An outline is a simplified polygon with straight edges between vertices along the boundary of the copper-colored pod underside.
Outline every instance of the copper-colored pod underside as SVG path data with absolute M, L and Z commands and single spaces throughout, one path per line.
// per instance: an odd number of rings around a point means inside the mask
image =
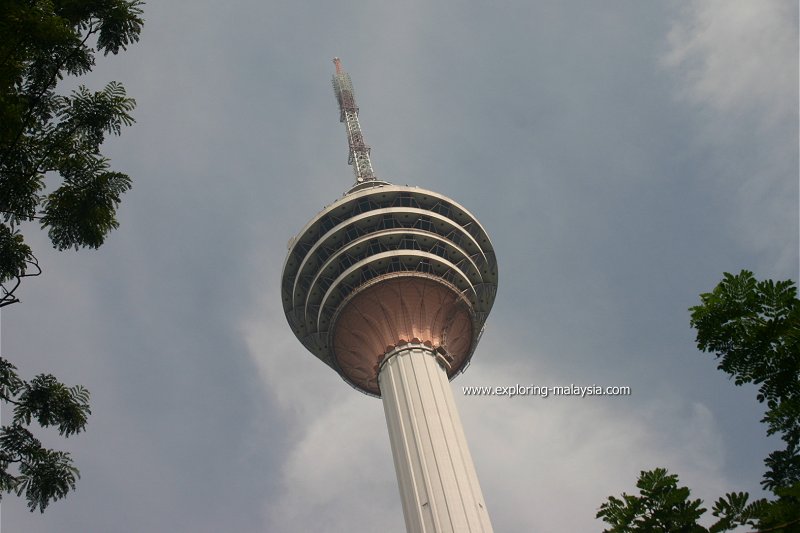
M 450 360 L 449 375 L 458 372 L 469 354 L 473 339 L 473 328 L 469 306 L 453 287 L 430 278 L 411 275 L 382 280 L 358 292 L 344 306 L 338 316 L 334 327 L 333 346 L 336 363 L 348 380 L 356 386 L 379 396 L 377 376 L 381 362 L 385 354 L 396 346 L 410 342 L 424 343 L 434 348 L 443 348 Z

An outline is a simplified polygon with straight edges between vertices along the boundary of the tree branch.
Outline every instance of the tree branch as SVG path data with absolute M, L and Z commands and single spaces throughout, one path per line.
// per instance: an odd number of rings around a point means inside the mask
M 50 87 L 54 85 L 58 76 L 67 60 L 73 56 L 84 46 L 87 41 L 97 30 L 91 21 L 89 27 L 87 34 L 78 46 L 72 49 L 70 53 L 63 57 L 61 61 L 56 67 L 49 80 L 38 94 L 36 94 L 27 110 L 20 129 L 15 138 L 8 146 L 8 151 L 0 155 L 0 169 L 5 162 L 5 155 L 11 152 L 17 144 L 28 126 L 28 123 L 35 109 L 40 102 L 42 97 Z
M 783 524 L 771 527 L 772 528 L 763 529 L 755 531 L 749 533 L 766 533 L 780 530 L 789 526 L 800 523 L 800 518 L 798 518 Z
M 19 302 L 20 300 L 13 295 L 21 283 L 21 278 L 26 277 L 32 277 L 39 276 L 42 272 L 37 260 L 33 255 L 33 260 L 26 260 L 27 263 L 34 266 L 38 271 L 34 274 L 30 274 L 26 273 L 19 276 L 15 276 L 16 281 L 13 288 L 11 290 L 7 290 L 4 285 L 0 284 L 0 288 L 3 293 L 0 297 L 0 308 Z

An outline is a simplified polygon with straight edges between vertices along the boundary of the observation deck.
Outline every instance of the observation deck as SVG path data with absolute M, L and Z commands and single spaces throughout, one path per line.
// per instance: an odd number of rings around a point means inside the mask
M 307 349 L 340 374 L 345 381 L 368 395 L 381 396 L 377 379 L 386 355 L 404 344 L 421 344 L 431 348 L 450 379 L 466 368 L 476 347 L 496 295 L 498 272 L 494 250 L 487 234 L 475 217 L 452 199 L 434 192 L 414 187 L 399 186 L 375 179 L 355 185 L 347 194 L 319 213 L 290 242 L 282 276 L 282 300 L 287 319 L 294 333 Z

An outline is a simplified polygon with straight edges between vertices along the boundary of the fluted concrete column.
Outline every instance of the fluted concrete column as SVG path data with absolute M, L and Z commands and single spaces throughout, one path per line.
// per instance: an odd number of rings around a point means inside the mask
M 490 533 L 492 529 L 477 477 L 454 401 L 451 388 L 439 354 L 424 345 L 414 344 L 398 347 L 387 355 L 379 374 L 379 384 L 388 427 L 394 462 L 400 490 L 406 526 L 409 533 L 481 532 Z

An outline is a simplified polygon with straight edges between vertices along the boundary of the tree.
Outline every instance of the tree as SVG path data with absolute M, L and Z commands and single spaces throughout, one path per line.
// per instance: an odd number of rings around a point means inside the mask
M 36 257 L 25 242 L 21 227 L 36 220 L 58 250 L 100 247 L 110 231 L 117 228 L 116 211 L 123 193 L 131 188 L 130 176 L 110 169 L 110 161 L 99 151 L 107 134 L 120 135 L 122 127 L 133 124 L 134 99 L 128 98 L 122 85 L 111 81 L 101 91 L 92 92 L 82 85 L 68 95 L 58 93 L 57 84 L 67 76 L 77 77 L 92 71 L 96 51 L 115 54 L 138 41 L 143 22 L 141 0 L 0 0 L 0 308 L 19 301 L 15 294 L 22 278 L 41 273 Z M 80 386 L 68 388 L 49 375 L 39 375 L 29 382 L 19 379 L 13 365 L 0 356 L 0 401 L 14 406 L 13 424 L 0 428 L 0 492 L 24 493 L 32 510 L 44 508 L 73 489 L 78 473 L 67 453 L 44 449 L 28 428 L 33 420 L 43 427 L 54 426 L 64 438 L 83 430 L 89 413 L 88 392 Z
M 800 481 L 800 336 L 800 303 L 796 296 L 796 289 L 791 281 L 756 281 L 751 272 L 742 271 L 737 277 L 725 272 L 723 281 L 710 293 L 701 294 L 702 305 L 691 308 L 691 324 L 697 331 L 696 345 L 703 351 L 715 353 L 719 361 L 718 368 L 732 376 L 736 384 L 753 383 L 759 386 L 757 400 L 768 405 L 763 421 L 768 426 L 767 435 L 779 434 L 786 444 L 785 449 L 771 453 L 765 461 L 768 469 L 761 484 L 767 489 L 787 487 Z
M 42 513 L 50 502 L 65 497 L 69 490 L 74 490 L 79 471 L 73 465 L 68 453 L 45 448 L 28 428 L 34 419 L 41 427 L 56 427 L 60 435 L 67 437 L 84 430 L 90 412 L 88 391 L 82 386 L 67 387 L 56 380 L 55 376 L 42 374 L 27 382 L 19 378 L 13 365 L 0 358 L 0 400 L 14 406 L 13 423 L 0 427 L 0 491 L 24 495 L 32 512 L 38 507 Z M 18 472 L 15 476 L 9 470 L 13 464 Z
M 732 376 L 736 385 L 753 383 L 759 386 L 757 399 L 768 407 L 762 422 L 768 426 L 767 433 L 780 435 L 786 448 L 773 452 L 765 460 L 767 470 L 761 485 L 776 497 L 771 500 L 761 499 L 751 502 L 747 493 L 729 493 L 715 503 L 711 514 L 719 519 L 707 529 L 696 522 L 706 511 L 701 500 L 689 500 L 690 490 L 686 487 L 678 487 L 678 478 L 662 468 L 641 472 L 637 485 L 640 490 L 639 496 L 624 494 L 619 498 L 612 496 L 599 508 L 596 516 L 611 526 L 610 533 L 663 531 L 668 532 L 722 532 L 747 524 L 764 532 L 800 532 L 800 459 L 797 454 L 800 443 L 800 304 L 792 281 L 757 281 L 751 272 L 744 270 L 736 276 L 728 273 L 712 292 L 701 294 L 701 305 L 691 308 L 691 324 L 697 331 L 696 344 L 701 351 L 714 353 L 719 361 L 718 368 Z
M 622 499 L 610 496 L 607 502 L 601 505 L 596 517 L 612 525 L 611 529 L 605 530 L 609 533 L 654 532 L 687 533 L 713 533 L 731 530 L 736 526 L 748 524 L 753 525 L 753 517 L 764 504 L 762 500 L 748 504 L 748 497 L 746 493 L 730 493 L 716 502 L 712 514 L 720 519 L 708 529 L 698 524 L 698 519 L 708 510 L 702 507 L 701 499 L 689 500 L 690 490 L 686 487 L 678 487 L 678 476 L 669 474 L 664 468 L 657 468 L 653 470 L 641 472 L 637 485 L 640 490 L 640 496 L 634 496 L 623 493 Z
M 42 228 L 46 229 L 53 245 L 60 250 L 85 247 L 96 248 L 102 244 L 109 231 L 117 227 L 116 210 L 122 194 L 130 188 L 130 179 L 126 174 L 109 170 L 109 160 L 101 154 L 100 147 L 107 134 L 120 134 L 122 126 L 134 123 L 130 114 L 135 104 L 118 82 L 111 82 L 103 90 L 92 93 L 82 85 L 68 96 L 56 93 L 57 84 L 65 75 L 80 76 L 90 71 L 96 62 L 92 45 L 105 54 L 116 54 L 138 40 L 142 22 L 139 0 L 2 0 L 0 14 L 0 177 L 0 284 L 17 283 L 37 262 L 18 229 L 21 223 L 38 219 Z M 42 194 L 46 181 L 59 179 L 61 183 L 48 194 Z M 13 292 L 4 286 L 3 305 L 16 302 Z

